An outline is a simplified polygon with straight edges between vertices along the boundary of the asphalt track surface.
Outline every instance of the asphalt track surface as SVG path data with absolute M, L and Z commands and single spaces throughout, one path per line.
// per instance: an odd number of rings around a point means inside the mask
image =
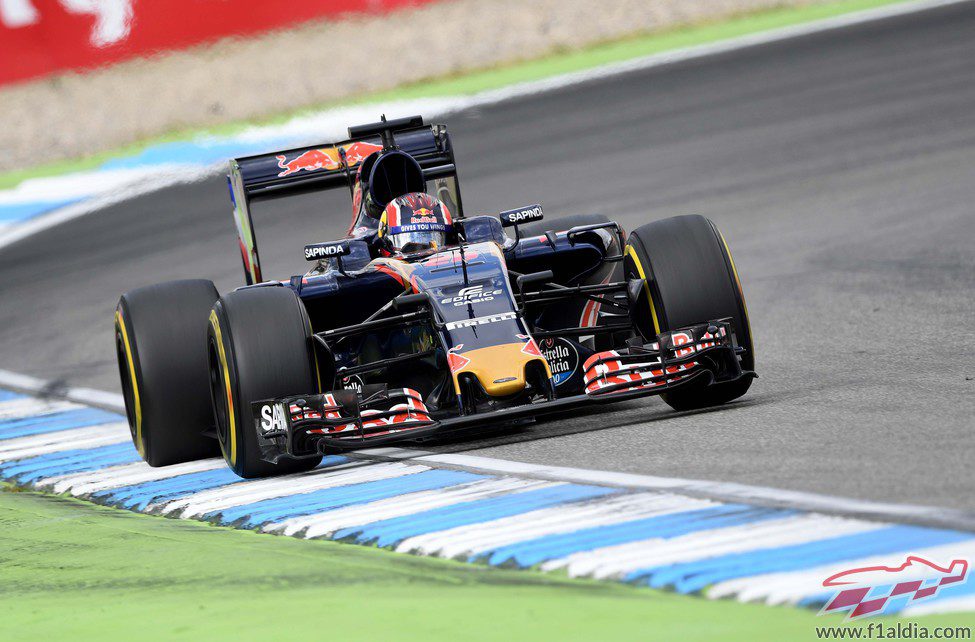
M 887 501 L 975 509 L 972 438 L 975 414 L 975 2 L 630 74 L 459 114 L 447 120 L 454 135 L 468 215 L 541 201 L 548 217 L 602 211 L 632 229 L 649 220 L 682 213 L 703 213 L 719 223 L 735 255 L 750 309 L 760 376 L 744 400 L 712 411 L 678 414 L 655 398 L 561 416 L 512 432 L 422 447 L 429 450 L 454 451 L 545 464 L 737 482 Z M 113 309 L 120 291 L 166 279 L 206 277 L 225 292 L 243 282 L 224 180 L 215 178 L 147 195 L 46 231 L 0 252 L 0 368 L 112 391 L 118 389 L 111 330 Z M 305 242 L 339 237 L 347 225 L 348 194 L 339 191 L 261 206 L 256 215 L 265 272 L 283 277 L 305 268 L 300 253 Z

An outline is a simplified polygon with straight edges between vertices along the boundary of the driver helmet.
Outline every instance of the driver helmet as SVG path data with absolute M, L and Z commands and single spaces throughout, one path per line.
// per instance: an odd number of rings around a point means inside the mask
M 397 197 L 387 205 L 381 216 L 378 236 L 388 253 L 405 254 L 440 249 L 446 245 L 447 234 L 452 225 L 451 215 L 446 205 L 432 195 L 416 192 Z

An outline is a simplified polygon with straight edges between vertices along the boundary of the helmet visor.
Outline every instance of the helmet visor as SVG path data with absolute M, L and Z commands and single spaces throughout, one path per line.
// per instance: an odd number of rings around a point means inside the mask
M 447 226 L 439 223 L 415 223 L 390 228 L 389 235 L 390 244 L 395 251 L 407 253 L 440 248 L 446 244 L 446 236 Z
M 446 241 L 446 235 L 442 232 L 405 232 L 390 236 L 391 244 L 395 250 L 406 253 L 414 252 L 431 249 L 438 249 L 444 246 Z

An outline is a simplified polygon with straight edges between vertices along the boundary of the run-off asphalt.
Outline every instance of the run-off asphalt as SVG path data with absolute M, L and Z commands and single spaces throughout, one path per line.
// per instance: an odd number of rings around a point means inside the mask
M 743 280 L 756 339 L 759 379 L 743 402 L 716 411 L 680 416 L 655 399 L 549 421 L 513 434 L 429 447 L 556 465 L 740 482 L 872 499 L 972 509 L 971 435 L 975 406 L 975 204 L 975 4 L 966 4 L 606 80 L 458 115 L 448 120 L 457 149 L 468 215 L 541 201 L 549 217 L 598 210 L 630 228 L 669 214 L 703 213 L 716 221 L 729 241 Z M 225 184 L 215 179 L 154 194 L 60 226 L 0 252 L 0 364 L 3 368 L 110 390 L 117 388 L 110 314 L 120 291 L 170 278 L 208 277 L 223 291 L 239 285 L 242 278 Z M 341 191 L 261 207 L 257 224 L 266 271 L 281 277 L 303 268 L 303 243 L 340 236 L 347 222 L 348 194 Z

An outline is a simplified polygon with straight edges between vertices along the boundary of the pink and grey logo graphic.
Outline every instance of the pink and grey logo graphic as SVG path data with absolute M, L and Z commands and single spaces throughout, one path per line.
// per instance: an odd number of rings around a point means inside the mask
M 906 597 L 908 602 L 913 602 L 934 596 L 944 587 L 961 585 L 967 581 L 968 560 L 957 559 L 944 566 L 910 554 L 900 566 L 875 566 L 855 568 L 836 573 L 822 582 L 825 587 L 839 590 L 821 610 L 819 614 L 846 612 L 849 619 L 881 614 L 890 600 Z

